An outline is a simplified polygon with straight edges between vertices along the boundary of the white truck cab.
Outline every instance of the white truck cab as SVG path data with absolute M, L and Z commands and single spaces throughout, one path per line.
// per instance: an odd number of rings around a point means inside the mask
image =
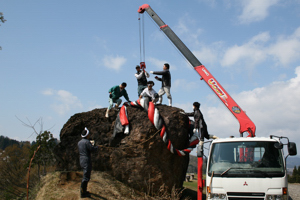
M 269 138 L 255 137 L 245 137 L 221 139 L 214 140 L 211 144 L 207 164 L 207 168 L 206 177 L 207 199 L 258 199 L 256 200 L 262 199 L 275 200 L 288 199 L 288 185 L 285 158 L 283 152 L 283 144 L 281 143 L 281 139 L 287 139 L 287 143 L 288 155 L 296 155 L 297 152 L 295 143 L 289 142 L 287 138 L 285 137 L 270 136 Z

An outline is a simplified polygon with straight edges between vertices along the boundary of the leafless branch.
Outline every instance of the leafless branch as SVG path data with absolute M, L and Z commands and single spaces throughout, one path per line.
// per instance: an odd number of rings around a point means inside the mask
M 34 122 L 36 123 L 32 124 L 31 122 L 26 116 L 26 118 L 28 122 L 27 123 L 23 121 L 19 118 L 16 116 L 15 116 L 22 124 L 24 126 L 32 129 L 33 131 L 29 137 L 27 138 L 29 138 L 34 134 L 38 135 L 42 134 L 44 130 L 43 129 L 43 118 L 41 117 Z M 41 130 L 37 131 L 36 126 L 37 125 L 41 126 L 39 127 L 40 129 Z M 52 127 L 46 130 L 46 131 L 50 131 L 54 126 L 52 126 Z

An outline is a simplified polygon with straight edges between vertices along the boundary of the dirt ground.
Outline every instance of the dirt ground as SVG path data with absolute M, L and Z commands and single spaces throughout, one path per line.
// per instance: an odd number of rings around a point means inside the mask
M 134 190 L 128 187 L 124 184 L 118 181 L 109 175 L 103 172 L 92 172 L 91 179 L 88 185 L 88 190 L 91 194 L 91 197 L 85 199 L 106 200 L 133 200 L 131 199 L 140 200 L 154 200 L 158 199 L 169 200 L 175 200 L 180 198 L 178 192 L 171 193 L 171 196 L 164 193 L 157 194 L 153 197 L 141 192 Z M 55 172 L 48 175 L 44 177 L 40 186 L 35 189 L 36 193 L 33 191 L 31 191 L 32 195 L 30 199 L 42 200 L 46 199 L 61 200 L 76 200 L 80 199 L 80 187 L 82 176 L 82 172 Z M 194 191 L 188 191 L 184 191 L 184 196 L 181 200 L 189 199 L 187 200 L 195 199 L 191 195 L 198 194 Z M 149 188 L 150 193 L 151 188 Z
M 44 179 L 43 185 L 39 190 L 36 196 L 36 200 L 48 199 L 65 200 L 76 200 L 80 199 L 80 188 L 82 173 L 80 172 L 69 172 L 65 173 L 55 172 L 57 173 L 47 175 Z M 130 191 L 130 189 L 120 182 L 117 181 L 108 175 L 104 173 L 92 173 L 91 179 L 88 185 L 88 191 L 93 194 L 89 199 L 112 200 L 118 199 L 127 200 L 131 199 L 140 198 L 141 196 L 134 191 Z
M 300 184 L 298 183 L 294 184 L 290 184 L 288 185 L 289 191 L 289 200 L 300 200 Z

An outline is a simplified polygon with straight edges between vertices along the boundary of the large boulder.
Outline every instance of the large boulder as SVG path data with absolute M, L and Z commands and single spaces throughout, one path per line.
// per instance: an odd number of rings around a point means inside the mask
M 147 112 L 143 108 L 127 107 L 128 118 L 130 130 L 130 134 L 119 133 L 112 139 L 114 127 L 118 113 L 119 112 L 111 109 L 109 118 L 105 118 L 105 114 L 106 108 L 97 109 L 87 112 L 75 114 L 69 119 L 63 127 L 60 134 L 60 142 L 56 147 L 55 152 L 57 159 L 57 170 L 66 171 L 74 171 L 81 170 L 79 162 L 79 157 L 77 144 L 81 137 L 82 130 L 86 127 L 90 130 L 91 137 L 99 147 L 98 152 L 93 154 L 92 158 L 93 170 L 100 171 L 106 171 L 118 180 L 123 182 L 136 189 L 143 191 L 159 192 L 161 188 L 170 192 L 174 186 L 176 188 L 181 188 L 183 183 L 188 166 L 189 160 L 189 156 L 180 156 L 170 152 L 160 136 L 160 130 L 157 130 L 148 118 Z M 168 137 L 176 149 L 184 149 L 188 147 L 189 143 L 189 120 L 187 116 L 180 113 L 181 109 L 164 105 L 155 106 L 159 111 L 163 119 Z

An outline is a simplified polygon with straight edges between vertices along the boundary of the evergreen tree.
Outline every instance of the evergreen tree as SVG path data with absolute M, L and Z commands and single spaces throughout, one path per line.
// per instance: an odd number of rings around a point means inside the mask
M 52 132 L 46 131 L 45 131 L 42 133 L 37 135 L 36 139 L 36 143 L 31 147 L 30 159 L 32 157 L 34 152 L 37 148 L 39 146 L 40 146 L 39 150 L 37 152 L 33 161 L 33 164 L 37 164 L 38 168 L 38 174 L 39 176 L 41 166 L 43 166 L 43 174 L 44 176 L 47 172 L 46 171 L 46 167 L 53 164 L 55 160 L 54 159 L 54 155 L 53 151 L 56 144 L 56 140 L 51 133 Z
M 15 144 L 19 145 L 19 142 L 15 140 L 8 138 L 9 137 L 0 136 L 0 149 L 4 150 L 6 148 L 9 146 L 11 146 Z
M 293 170 L 292 177 L 292 183 L 296 183 L 296 179 L 298 172 L 297 168 L 296 167 L 295 165 Z
M 300 166 L 298 166 L 298 170 L 296 166 L 295 165 L 291 176 L 289 174 L 288 178 L 288 182 L 291 183 L 300 183 Z

